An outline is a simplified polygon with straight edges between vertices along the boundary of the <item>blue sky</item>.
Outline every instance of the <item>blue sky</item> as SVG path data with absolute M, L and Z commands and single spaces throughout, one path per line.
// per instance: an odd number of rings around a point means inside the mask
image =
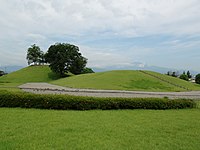
M 114 66 L 131 67 L 137 62 L 143 64 L 162 67 L 200 71 L 200 65 L 198 65 L 200 58 L 200 1 L 198 0 L 117 0 L 52 0 L 14 0 L 10 1 L 4 0 L 0 0 L 0 66 L 14 65 L 27 66 L 26 56 L 26 52 L 30 45 L 35 44 L 39 45 L 43 51 L 46 51 L 50 45 L 59 42 L 71 43 L 79 46 L 81 52 L 88 60 L 88 66 L 101 68 L 105 67 Z

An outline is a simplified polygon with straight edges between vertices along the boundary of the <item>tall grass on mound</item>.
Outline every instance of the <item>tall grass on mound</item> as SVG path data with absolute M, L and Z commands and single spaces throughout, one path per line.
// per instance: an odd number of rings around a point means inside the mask
M 168 109 L 175 109 L 192 108 L 196 107 L 196 103 L 192 100 L 182 100 L 184 99 L 171 100 L 164 98 L 105 98 L 87 97 L 83 97 L 64 95 L 39 95 L 27 93 L 17 92 L 14 93 L 5 91 L 0 93 L 0 107 L 12 107 L 33 108 L 47 109 L 70 110 L 85 110 L 100 109 L 104 110 L 117 109 Z

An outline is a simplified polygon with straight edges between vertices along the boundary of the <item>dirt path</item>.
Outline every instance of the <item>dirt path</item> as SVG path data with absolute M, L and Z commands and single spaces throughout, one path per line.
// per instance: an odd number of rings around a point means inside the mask
M 80 96 L 84 96 L 103 97 L 128 97 L 126 98 L 133 97 L 144 97 L 142 98 L 149 97 L 160 97 L 177 98 L 185 98 L 196 99 L 200 99 L 200 91 L 180 92 L 150 92 L 136 91 L 132 91 L 112 90 L 102 90 L 84 89 L 80 89 L 70 88 L 54 85 L 46 83 L 27 83 L 20 86 L 18 87 L 21 89 L 27 92 L 35 93 L 40 94 L 66 94 Z

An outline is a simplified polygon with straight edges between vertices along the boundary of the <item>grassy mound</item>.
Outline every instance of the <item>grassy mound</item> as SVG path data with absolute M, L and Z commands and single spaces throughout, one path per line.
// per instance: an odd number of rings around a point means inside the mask
M 139 71 L 123 70 L 103 72 L 100 73 L 86 74 L 71 76 L 65 78 L 59 79 L 59 76 L 52 72 L 48 66 L 30 66 L 20 70 L 1 77 L 0 78 L 0 84 L 1 88 L 6 87 L 6 88 L 11 87 L 16 87 L 21 84 L 29 82 L 48 82 L 54 84 L 68 87 L 79 88 L 99 89 L 122 90 L 126 90 L 149 91 L 179 91 L 196 90 L 200 90 L 200 85 L 195 84 L 187 82 L 183 80 L 158 73 L 154 72 L 146 71 Z
M 181 86 L 189 89 L 190 90 L 200 90 L 200 86 L 199 84 L 195 84 L 181 79 L 175 78 L 171 76 L 166 75 L 155 72 L 149 71 L 144 71 L 150 74 L 165 80 L 165 81 Z
M 58 76 L 52 72 L 48 66 L 30 66 L 25 68 L 24 68 L 15 72 L 8 74 L 4 76 L 0 77 L 0 83 L 19 83 L 36 82 L 48 82 L 53 80 L 58 79 Z
M 186 91 L 186 89 L 179 87 L 181 86 L 176 86 L 167 82 L 146 74 L 140 71 L 128 71 L 123 70 L 119 71 L 111 71 L 98 73 L 90 74 L 86 74 L 69 77 L 50 82 L 53 84 L 55 84 L 68 87 L 81 88 L 102 89 L 123 90 L 130 90 L 151 91 Z M 161 78 L 163 78 L 179 85 L 179 84 L 184 87 L 193 90 L 200 90 L 200 86 L 195 84 L 190 83 L 177 78 L 173 78 L 166 75 L 163 75 L 158 73 L 150 72 L 151 73 Z

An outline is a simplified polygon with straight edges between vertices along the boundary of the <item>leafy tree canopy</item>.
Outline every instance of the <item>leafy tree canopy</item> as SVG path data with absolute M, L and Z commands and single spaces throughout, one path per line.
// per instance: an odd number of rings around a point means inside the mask
M 26 59 L 28 60 L 28 65 L 32 64 L 33 63 L 34 65 L 44 63 L 44 54 L 40 49 L 40 47 L 34 44 L 32 46 L 31 44 L 31 48 L 30 46 L 27 51 L 27 55 Z
M 77 46 L 65 43 L 57 43 L 55 44 L 50 46 L 46 54 L 45 55 L 45 60 L 50 64 L 50 68 L 55 72 L 61 75 L 62 76 L 64 76 L 65 73 L 70 72 L 74 74 L 79 74 L 83 73 L 83 71 L 86 65 L 87 61 L 87 59 L 83 57 L 79 51 L 79 49 Z

